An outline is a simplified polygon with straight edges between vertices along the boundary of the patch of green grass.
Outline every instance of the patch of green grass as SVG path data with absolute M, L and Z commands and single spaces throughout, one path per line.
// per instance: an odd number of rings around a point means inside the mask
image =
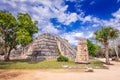
M 90 64 L 75 64 L 74 60 L 69 60 L 69 62 L 57 62 L 57 60 L 45 60 L 40 62 L 36 62 L 24 60 L 13 60 L 8 62 L 0 61 L 0 69 L 63 69 L 63 65 L 66 65 L 70 68 L 82 69 L 86 67 L 84 66 L 87 66 L 95 68 L 101 68 L 99 69 L 104 68 L 103 65 L 104 63 L 96 59 L 92 59 L 91 61 L 90 59 Z

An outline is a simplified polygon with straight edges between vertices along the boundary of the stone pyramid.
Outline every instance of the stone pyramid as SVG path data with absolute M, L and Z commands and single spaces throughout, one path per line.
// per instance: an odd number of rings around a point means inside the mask
M 68 41 L 62 38 L 57 35 L 52 35 L 48 33 L 43 33 L 45 34 L 40 35 L 35 39 L 34 39 L 32 43 L 31 43 L 25 47 L 23 48 L 25 49 L 18 49 L 18 52 L 22 54 L 20 55 L 25 57 L 23 58 L 26 58 L 38 60 L 53 59 L 57 58 L 59 55 L 62 55 L 67 57 L 71 59 L 75 59 L 76 54 L 76 50 L 72 47 L 71 46 L 68 42 Z M 16 55 L 17 51 L 16 51 L 12 51 L 15 52 Z

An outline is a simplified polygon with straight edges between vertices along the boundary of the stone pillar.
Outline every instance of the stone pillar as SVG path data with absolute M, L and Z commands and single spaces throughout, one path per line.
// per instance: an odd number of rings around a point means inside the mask
M 75 63 L 81 63 L 86 64 L 90 63 L 89 60 L 88 50 L 87 45 L 87 40 L 85 39 L 80 39 L 77 46 L 77 52 L 76 56 Z

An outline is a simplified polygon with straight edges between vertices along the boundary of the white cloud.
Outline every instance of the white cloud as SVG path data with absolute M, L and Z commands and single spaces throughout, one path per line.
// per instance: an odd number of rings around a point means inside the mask
M 95 27 L 93 28 L 100 26 L 99 24 L 93 24 L 92 27 Z
M 115 17 L 108 20 L 99 19 L 99 18 L 89 15 L 88 16 L 84 16 L 84 12 L 81 16 L 80 14 L 79 17 L 78 17 L 81 22 L 82 20 L 82 24 L 84 24 L 88 22 L 88 23 L 92 24 L 91 27 L 96 28 L 97 27 L 106 26 L 110 26 L 116 28 L 120 30 L 120 8 L 119 10 L 111 14 L 113 15 L 111 16 Z
M 79 38 L 83 38 L 84 36 L 83 32 L 79 32 L 75 31 L 74 32 L 70 32 L 62 34 L 61 37 L 62 37 L 68 40 L 70 44 L 75 45 L 77 45 L 77 43 L 79 39 Z
M 66 25 L 70 25 L 71 22 L 76 22 L 78 19 L 78 15 L 75 13 L 71 13 L 67 14 L 62 14 L 58 16 L 58 21 L 65 24 Z
M 120 7 L 118 11 L 117 11 L 112 14 L 114 18 L 112 18 L 109 20 L 102 20 L 104 25 L 106 26 L 110 26 L 116 28 L 120 30 Z
M 95 4 L 95 1 L 91 1 L 90 4 L 91 5 Z
M 52 23 L 48 23 L 47 25 L 42 27 L 41 30 L 42 32 L 46 32 L 54 34 L 58 34 L 60 31 L 53 26 Z
M 60 22 L 63 24 L 68 25 L 73 22 L 77 21 L 78 20 L 77 15 L 76 13 L 65 13 L 66 9 L 67 11 L 68 5 L 66 5 L 64 4 L 64 0 L 13 0 L 15 1 L 11 0 L 2 0 L 0 3 L 2 3 L 2 5 L 0 5 L 0 10 L 4 10 L 4 9 L 11 12 L 15 15 L 17 15 L 17 13 L 22 12 L 26 13 L 24 12 L 26 12 L 30 14 L 33 19 L 33 20 L 37 20 L 39 23 L 39 29 L 43 31 L 41 32 L 46 31 L 52 33 L 51 30 L 51 29 L 55 31 L 53 32 L 57 34 L 59 33 L 59 31 L 54 25 L 50 25 L 52 24 L 50 21 L 51 18 L 55 18 Z
M 94 38 L 94 32 L 92 31 L 88 31 L 87 35 L 86 33 L 86 38 L 89 39 Z
M 115 18 L 120 19 L 120 8 L 118 11 L 112 14 Z
M 103 20 L 98 18 L 91 15 L 85 16 L 84 12 L 81 11 L 81 9 L 79 9 L 81 13 L 80 14 L 74 13 L 66 13 L 68 7 L 69 6 L 64 4 L 64 0 L 1 0 L 0 3 L 0 10 L 4 10 L 4 9 L 8 10 L 14 14 L 15 15 L 17 15 L 18 12 L 26 12 L 30 14 L 33 19 L 39 21 L 39 33 L 46 32 L 48 32 L 54 34 L 58 34 L 64 31 L 58 30 L 61 26 L 54 26 L 50 21 L 51 18 L 55 18 L 60 22 L 65 25 L 69 25 L 73 22 L 77 22 L 75 21 L 79 20 L 84 24 L 88 22 L 92 24 L 92 26 L 90 27 L 94 28 L 105 25 L 109 25 L 116 28 L 120 29 L 120 9 L 116 12 L 111 15 L 115 16 L 109 20 Z M 92 31 L 90 32 L 86 32 L 86 33 L 79 31 L 81 30 L 75 30 L 77 31 L 67 32 L 63 33 L 61 36 L 67 39 L 73 46 L 73 44 L 77 44 L 78 38 L 83 37 L 88 38 L 92 38 L 94 36 Z M 69 0 L 72 1 L 82 2 L 84 0 Z M 89 30 L 89 28 L 87 27 L 83 27 L 87 30 Z M 93 2 L 90 3 L 93 4 Z
M 84 24 L 87 22 L 94 24 L 97 24 L 90 27 L 94 27 L 98 27 L 103 24 L 103 21 L 100 19 L 96 17 L 90 15 L 86 16 L 84 16 L 84 13 L 80 13 L 82 14 L 78 16 L 80 17 L 78 17 L 81 22 L 82 20 L 83 25 Z M 98 25 L 99 26 L 97 26 L 97 25 Z
M 87 16 L 83 18 L 83 22 L 92 21 L 92 16 L 88 15 L 90 16 Z
M 67 0 L 65 1 L 75 2 L 77 0 Z
M 118 2 L 119 4 L 120 0 L 117 0 L 117 4 Z
M 67 0 L 65 1 L 76 2 L 81 2 L 85 0 Z
M 68 40 L 71 45 L 76 46 L 79 39 L 82 38 L 90 39 L 94 37 L 93 31 L 90 31 L 86 32 L 86 33 L 79 30 L 76 30 L 76 31 L 65 33 L 60 36 Z

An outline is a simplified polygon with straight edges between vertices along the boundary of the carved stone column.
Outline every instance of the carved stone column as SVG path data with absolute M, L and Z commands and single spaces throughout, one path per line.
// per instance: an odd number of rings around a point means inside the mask
M 76 56 L 75 63 L 81 63 L 86 64 L 90 63 L 89 60 L 88 50 L 87 45 L 87 40 L 85 39 L 80 39 L 78 42 L 77 48 L 77 52 Z

